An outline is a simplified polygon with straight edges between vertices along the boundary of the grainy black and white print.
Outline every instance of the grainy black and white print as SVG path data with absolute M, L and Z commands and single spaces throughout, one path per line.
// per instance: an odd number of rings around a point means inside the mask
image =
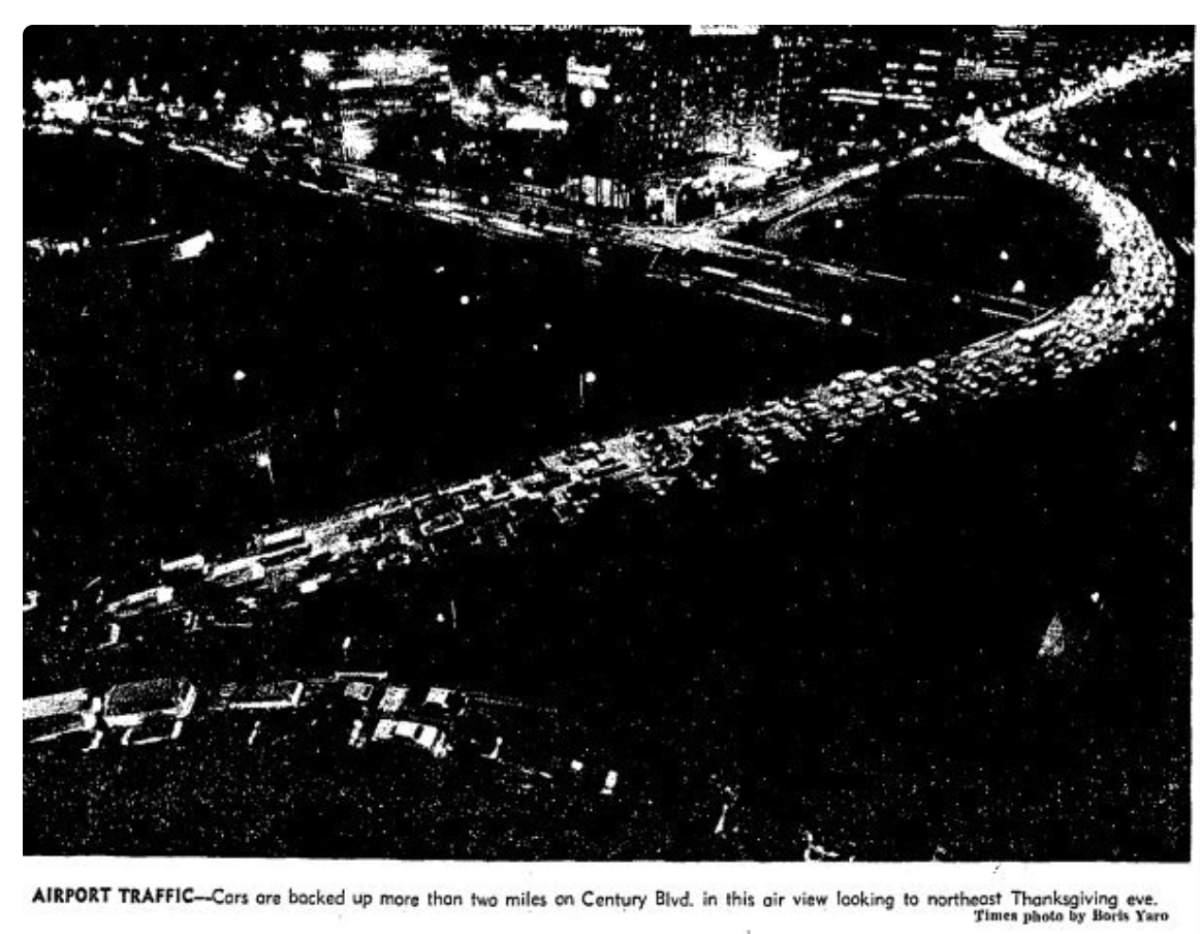
M 24 558 L 24 853 L 531 860 L 1186 861 L 1189 855 L 1194 182 L 1193 29 L 1160 27 L 32 27 L 24 34 Z

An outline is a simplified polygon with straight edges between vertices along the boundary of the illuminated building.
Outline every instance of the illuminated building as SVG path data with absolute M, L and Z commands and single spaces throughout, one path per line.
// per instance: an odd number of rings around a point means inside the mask
M 300 56 L 307 86 L 316 90 L 322 109 L 328 115 L 326 141 L 335 155 L 353 161 L 361 161 L 374 151 L 380 132 L 401 133 L 419 143 L 422 132 L 432 142 L 433 133 L 449 119 L 451 97 L 448 70 L 433 53 L 418 47 L 398 51 L 379 48 L 335 52 L 307 51 Z
M 568 187 L 569 196 L 588 204 L 621 209 L 633 207 L 646 174 L 674 166 L 694 148 L 695 139 L 690 130 L 684 98 L 687 90 L 687 64 L 678 30 L 664 29 L 634 40 L 623 39 L 618 43 L 596 42 L 588 59 L 573 55 L 566 63 L 566 106 L 572 179 Z
M 664 27 L 644 30 L 639 37 L 621 36 L 619 43 L 602 36 L 584 53 L 573 55 L 566 65 L 566 110 L 571 162 L 576 170 L 569 194 L 576 199 L 603 207 L 634 208 L 649 188 L 660 189 L 668 180 L 700 171 L 707 162 L 742 159 L 751 149 L 780 146 L 785 129 L 791 133 L 802 121 L 791 116 L 806 108 L 780 91 L 780 73 L 797 82 L 804 82 L 798 65 L 803 42 L 791 35 L 786 42 L 757 27 Z M 780 70 L 781 58 L 790 63 Z
M 806 150 L 810 148 L 815 113 L 818 103 L 818 43 L 811 31 L 794 28 L 779 28 L 770 36 L 770 52 L 766 59 L 774 74 L 766 89 L 765 116 L 773 137 L 781 149 L 797 149 Z

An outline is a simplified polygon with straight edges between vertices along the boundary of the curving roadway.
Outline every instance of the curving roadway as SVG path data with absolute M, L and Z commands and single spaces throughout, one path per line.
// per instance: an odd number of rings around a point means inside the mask
M 434 564 L 446 553 L 506 550 L 536 529 L 544 537 L 547 522 L 568 527 L 618 489 L 652 499 L 665 495 L 685 477 L 703 489 L 714 489 L 724 478 L 699 467 L 714 444 L 740 468 L 766 474 L 781 464 L 810 462 L 873 425 L 899 429 L 994 397 L 1021 394 L 1094 366 L 1107 357 L 1142 347 L 1175 303 L 1176 273 L 1173 258 L 1141 210 L 1082 166 L 1065 167 L 1018 137 L 1048 115 L 1090 101 L 1162 70 L 1181 67 L 1190 55 L 1133 62 L 1071 91 L 1052 104 L 994 122 L 976 122 L 967 133 L 985 152 L 1070 195 L 1097 225 L 1107 266 L 1105 277 L 1084 294 L 1033 323 L 909 367 L 892 366 L 875 373 L 851 372 L 803 394 L 583 444 L 544 456 L 532 471 L 517 475 L 500 470 L 468 482 L 365 503 L 318 521 L 266 536 L 221 557 L 195 556 L 142 573 L 137 591 L 93 610 L 70 614 L 72 623 L 102 622 L 103 644 L 118 645 L 146 627 L 151 632 L 180 625 L 190 630 L 232 622 L 212 616 L 214 602 L 245 626 L 268 618 L 314 593 L 404 566 Z M 836 180 L 836 188 L 860 176 L 851 173 Z M 713 230 L 691 234 L 712 243 Z

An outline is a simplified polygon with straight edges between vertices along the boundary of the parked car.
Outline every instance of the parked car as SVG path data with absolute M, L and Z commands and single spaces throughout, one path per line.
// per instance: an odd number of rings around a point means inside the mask
M 372 739 L 376 741 L 385 741 L 396 739 L 407 741 L 427 750 L 437 758 L 445 756 L 448 750 L 447 737 L 445 731 L 431 725 L 405 720 L 381 719 L 376 726 Z

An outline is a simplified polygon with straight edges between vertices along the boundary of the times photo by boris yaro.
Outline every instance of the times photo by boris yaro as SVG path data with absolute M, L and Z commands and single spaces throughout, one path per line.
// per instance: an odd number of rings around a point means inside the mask
M 537 861 L 1186 862 L 1191 858 L 1191 524 L 1193 409 L 1194 87 L 1192 27 L 912 26 L 31 26 L 23 35 L 23 851 L 26 855 L 288 857 Z

